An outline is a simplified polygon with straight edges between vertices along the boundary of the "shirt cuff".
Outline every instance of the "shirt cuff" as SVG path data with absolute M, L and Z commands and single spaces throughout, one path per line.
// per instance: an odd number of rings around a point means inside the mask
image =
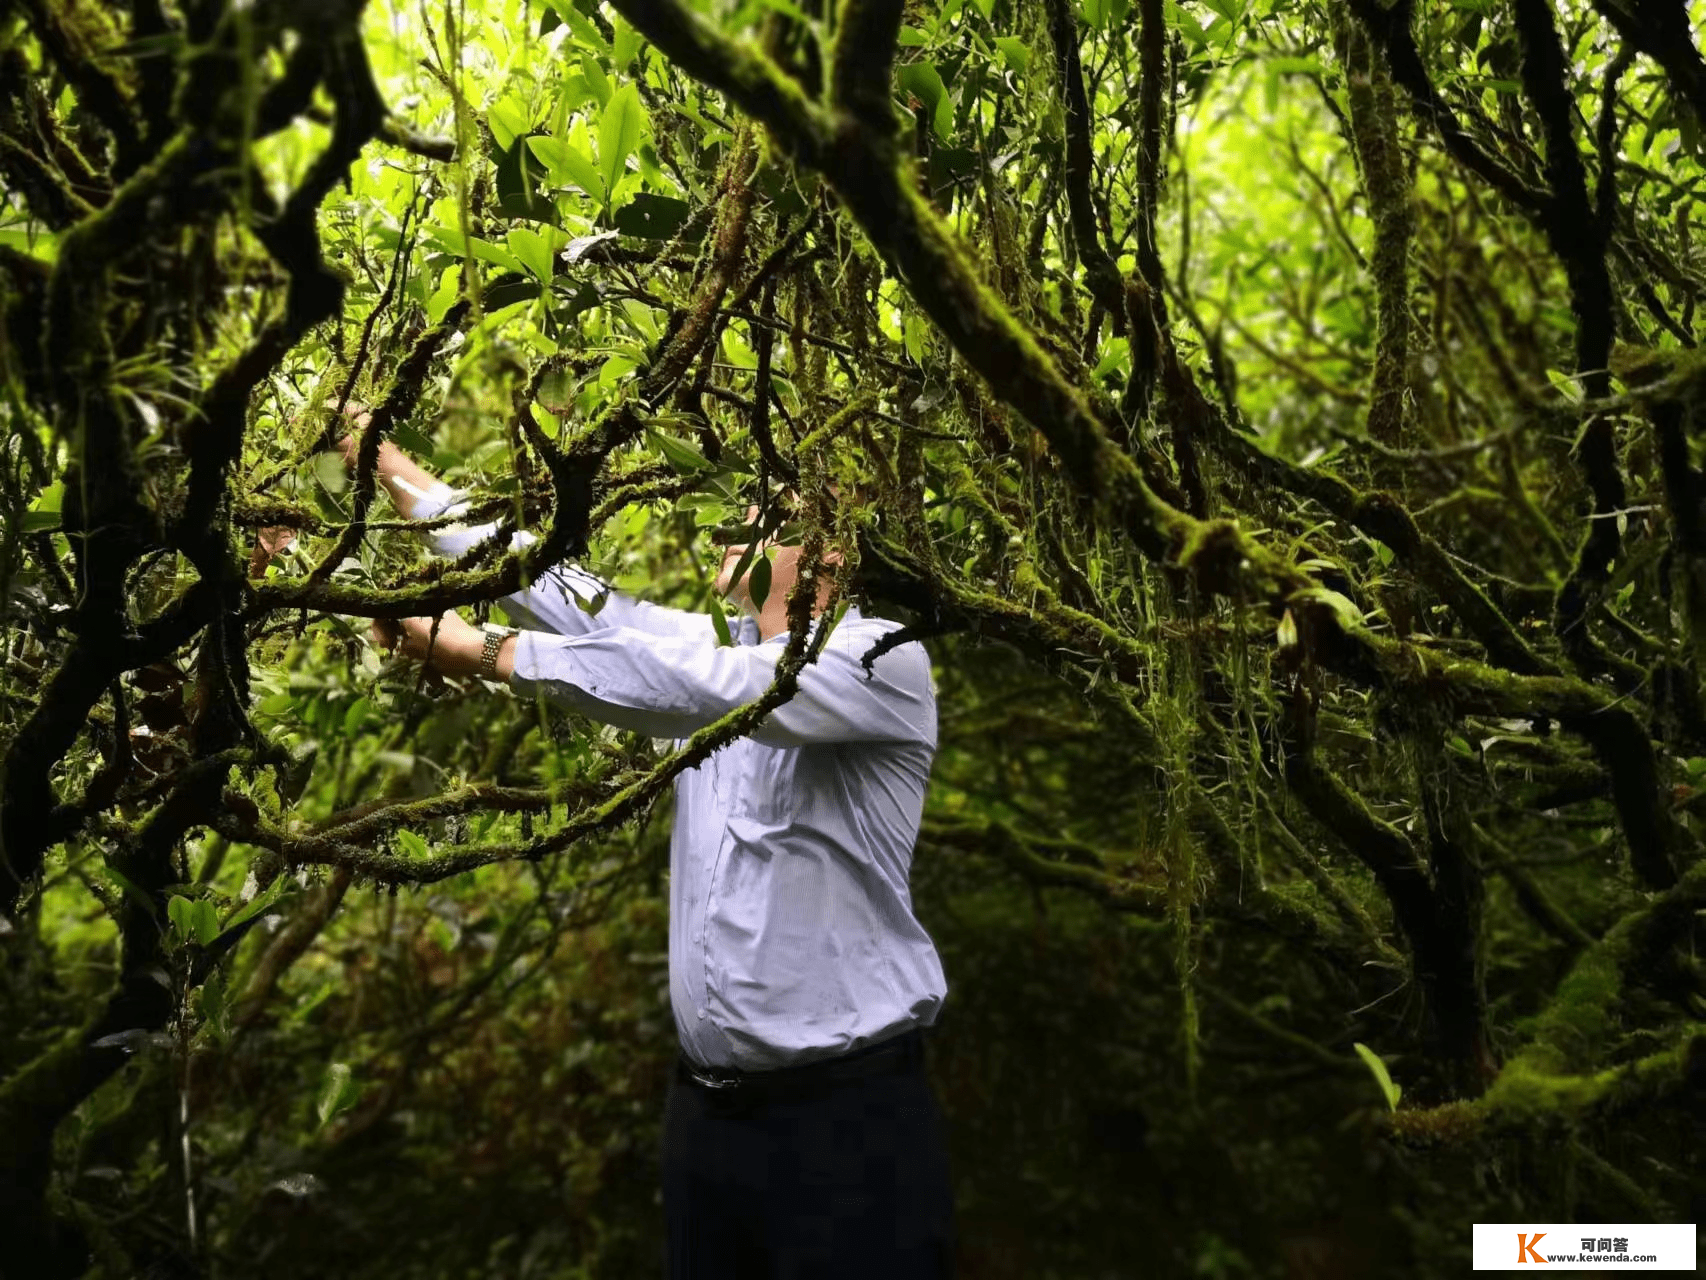
M 531 694 L 545 676 L 541 669 L 542 658 L 546 656 L 541 650 L 541 641 L 546 652 L 554 651 L 552 665 L 555 669 L 548 677 L 561 681 L 563 677 L 563 669 L 569 661 L 561 637 L 529 629 L 517 631 L 510 680 L 511 688 L 520 693 Z
M 426 490 L 416 495 L 412 518 L 422 520 L 431 519 L 446 513 L 453 505 L 464 501 L 470 496 L 468 491 L 455 489 L 441 480 L 435 480 Z

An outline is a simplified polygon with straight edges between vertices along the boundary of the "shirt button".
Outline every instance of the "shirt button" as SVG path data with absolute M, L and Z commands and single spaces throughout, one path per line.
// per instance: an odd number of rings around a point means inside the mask
M 702 942 L 702 935 L 699 933 L 694 933 L 692 940 L 696 945 Z
M 699 1008 L 697 1012 L 697 1017 L 702 1020 L 706 1017 L 706 1010 L 703 1008 Z

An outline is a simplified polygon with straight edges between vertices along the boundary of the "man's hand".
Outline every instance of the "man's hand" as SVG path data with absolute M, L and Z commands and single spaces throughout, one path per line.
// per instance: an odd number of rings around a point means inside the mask
M 365 431 L 371 420 L 372 412 L 366 405 L 356 401 L 348 401 L 343 408 L 343 412 L 353 422 L 353 429 L 338 433 L 333 446 L 340 455 L 346 466 L 353 470 L 356 464 L 361 432 Z
M 376 644 L 415 661 L 425 661 L 446 675 L 465 674 L 477 668 L 483 634 L 453 611 L 448 611 L 438 619 L 419 617 L 399 619 L 374 619 L 371 633 Z M 471 648 L 473 661 L 465 666 L 459 661 Z M 438 633 L 433 634 L 436 620 Z
M 260 579 L 271 560 L 295 543 L 296 533 L 292 528 L 281 526 L 261 527 L 257 532 L 256 544 L 252 550 L 248 568 L 248 577 Z
M 396 651 L 406 658 L 426 662 L 445 676 L 465 676 L 478 674 L 485 637 L 485 632 L 466 621 L 452 610 L 438 618 L 437 635 L 433 636 L 434 618 L 418 617 L 395 620 L 375 618 L 372 628 L 373 641 L 383 648 Z M 499 680 L 507 680 L 513 668 L 514 637 L 508 637 L 500 650 L 496 665 Z
M 353 400 L 345 404 L 343 412 L 353 423 L 352 429 L 339 433 L 333 447 L 339 454 L 347 469 L 353 472 L 356 468 L 361 437 L 371 422 L 372 412 L 366 405 Z M 388 454 L 400 452 L 388 441 L 382 441 L 380 445 L 377 472 L 382 481 L 386 477 Z
M 380 443 L 376 461 L 376 477 L 386 488 L 399 512 L 405 516 L 414 516 L 416 502 L 435 485 L 434 477 L 388 439 Z M 339 435 L 333 445 L 352 474 L 357 464 L 361 435 L 371 420 L 371 412 L 365 405 L 352 401 L 345 405 L 344 411 L 354 422 L 355 430 Z

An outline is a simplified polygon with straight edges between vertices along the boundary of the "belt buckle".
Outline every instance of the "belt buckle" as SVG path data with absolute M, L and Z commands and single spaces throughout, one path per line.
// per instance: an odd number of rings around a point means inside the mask
M 688 1074 L 697 1083 L 703 1087 L 719 1091 L 737 1089 L 741 1083 L 738 1078 L 720 1078 L 705 1074 L 690 1064 L 688 1068 Z

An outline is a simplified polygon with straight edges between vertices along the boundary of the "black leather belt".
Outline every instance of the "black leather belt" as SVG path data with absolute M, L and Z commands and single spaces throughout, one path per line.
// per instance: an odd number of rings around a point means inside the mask
M 832 1058 L 817 1060 L 800 1065 L 758 1072 L 699 1066 L 683 1055 L 677 1061 L 677 1079 L 713 1093 L 721 1099 L 751 1101 L 800 1096 L 820 1091 L 839 1082 L 902 1071 L 923 1061 L 923 1030 L 916 1028 L 884 1041 Z

